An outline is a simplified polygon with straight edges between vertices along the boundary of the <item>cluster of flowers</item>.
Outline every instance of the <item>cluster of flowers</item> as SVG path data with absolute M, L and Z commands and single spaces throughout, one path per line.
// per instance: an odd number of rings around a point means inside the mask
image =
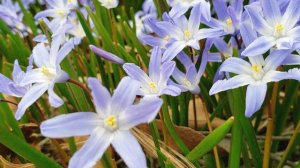
M 140 123 L 149 123 L 155 118 L 163 102 L 159 97 L 163 95 L 177 96 L 182 92 L 189 91 L 194 94 L 200 94 L 199 83 L 208 62 L 222 62 L 215 77 L 215 82 L 210 91 L 211 95 L 230 89 L 248 85 L 246 95 L 246 105 L 245 116 L 250 117 L 259 110 L 265 98 L 267 87 L 267 83 L 287 79 L 295 79 L 300 80 L 300 70 L 295 68 L 286 72 L 277 70 L 281 65 L 300 65 L 300 56 L 295 52 L 300 52 L 300 27 L 298 23 L 300 16 L 300 5 L 299 0 L 266 0 L 252 1 L 244 7 L 243 0 L 233 0 L 229 3 L 224 0 L 213 0 L 213 5 L 217 18 L 213 18 L 210 9 L 211 4 L 204 0 L 190 0 L 186 1 L 174 0 L 167 1 L 171 9 L 168 13 L 164 13 L 161 20 L 157 19 L 156 9 L 152 0 L 146 0 L 143 6 L 143 10 L 138 12 L 135 17 L 137 36 L 142 43 L 153 47 L 151 53 L 148 74 L 135 64 L 128 63 L 114 55 L 94 46 L 90 48 L 97 54 L 111 61 L 122 65 L 128 76 L 122 79 L 112 97 L 106 88 L 95 78 L 88 78 L 88 85 L 91 91 L 97 112 L 79 112 L 58 116 L 45 121 L 41 125 L 41 133 L 47 137 L 60 138 L 74 136 L 91 135 L 86 143 L 70 160 L 69 167 L 92 167 L 111 144 L 124 160 L 129 167 L 146 167 L 146 159 L 140 146 L 129 130 Z M 15 115 L 17 121 L 23 116 L 27 108 L 31 105 L 43 94 L 47 91 L 50 105 L 54 107 L 60 107 L 64 102 L 53 90 L 55 84 L 69 81 L 69 75 L 61 69 L 60 63 L 85 35 L 74 11 L 78 9 L 85 13 L 76 0 L 46 0 L 47 9 L 36 14 L 35 19 L 43 19 L 52 32 L 52 41 L 50 45 L 45 35 L 36 36 L 35 40 L 39 42 L 34 48 L 26 72 L 22 71 L 16 59 L 11 80 L 0 74 L 1 85 L 0 92 L 17 97 L 22 97 Z M 0 12 L 1 19 L 18 32 L 30 31 L 21 21 L 20 9 L 7 7 L 16 5 L 9 0 L 5 0 L 0 7 L 10 10 L 9 14 Z M 118 0 L 99 0 L 103 6 L 109 9 L 118 6 Z M 240 57 L 232 57 L 234 48 L 238 50 Z M 213 45 L 220 51 L 216 53 L 209 52 Z M 184 72 L 176 65 L 175 58 L 184 68 Z M 227 34 L 231 37 L 228 43 L 223 39 Z M 134 105 L 137 95 L 142 98 Z M 204 46 L 199 44 L 200 40 L 204 41 Z M 80 3 L 90 4 L 89 0 Z M 185 14 L 190 11 L 188 19 Z M 189 57 L 185 49 L 189 49 Z M 52 18 L 50 22 L 46 17 Z

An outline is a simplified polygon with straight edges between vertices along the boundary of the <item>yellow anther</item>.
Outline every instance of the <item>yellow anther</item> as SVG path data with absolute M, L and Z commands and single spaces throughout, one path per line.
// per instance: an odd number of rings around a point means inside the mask
M 154 82 L 150 82 L 149 85 L 151 89 L 156 89 L 157 86 Z
M 56 12 L 56 13 L 61 16 L 64 16 L 65 15 L 65 11 L 61 9 Z
M 49 74 L 50 70 L 49 72 L 49 68 L 43 66 L 41 69 L 41 72 L 45 74 Z
M 163 39 L 163 40 L 168 41 L 169 41 L 170 38 L 169 35 L 166 35 Z
M 284 27 L 282 24 L 278 23 L 277 25 L 276 23 L 275 30 L 277 33 L 283 32 L 281 31 L 285 28 Z
M 252 71 L 256 73 L 258 73 L 262 70 L 261 66 L 257 64 L 253 64 L 252 67 Z
M 233 22 L 231 18 L 227 18 L 229 19 L 225 19 L 227 20 L 225 21 L 228 26 L 230 26 L 234 23 Z
M 111 115 L 107 117 L 104 122 L 105 125 L 113 129 L 114 129 L 118 126 L 117 121 L 117 119 L 115 115 Z
M 185 39 L 190 39 L 191 36 L 191 32 L 187 30 L 185 31 L 184 32 Z
M 189 81 L 185 78 L 183 80 L 184 85 L 189 88 L 192 86 L 191 82 Z

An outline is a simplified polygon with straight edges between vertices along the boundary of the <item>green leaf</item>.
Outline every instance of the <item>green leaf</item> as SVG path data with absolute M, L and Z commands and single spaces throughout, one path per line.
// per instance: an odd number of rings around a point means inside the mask
M 28 160 L 34 164 L 38 167 L 43 167 L 60 168 L 61 166 L 54 161 L 50 159 L 46 156 L 40 152 L 38 151 L 23 140 L 18 137 L 19 136 L 14 135 L 8 131 L 7 131 L 3 125 L 0 125 L 0 131 L 1 129 L 0 138 L 0 143 L 4 145 L 19 155 L 23 157 Z
M 234 117 L 230 117 L 222 126 L 220 126 L 212 132 L 199 143 L 191 152 L 186 155 L 186 158 L 191 161 L 195 161 L 200 158 L 205 154 L 214 148 L 226 135 L 230 130 L 234 122 Z

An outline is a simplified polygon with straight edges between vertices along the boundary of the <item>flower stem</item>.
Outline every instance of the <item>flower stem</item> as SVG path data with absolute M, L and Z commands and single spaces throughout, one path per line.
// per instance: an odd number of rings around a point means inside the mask
M 13 105 L 18 106 L 18 104 L 9 100 L 4 99 L 0 99 L 0 102 L 3 102 L 8 103 Z
M 284 162 L 285 163 L 291 149 L 298 135 L 300 130 L 300 121 L 298 121 L 298 123 L 294 132 L 291 138 L 285 151 L 279 163 L 278 168 L 282 168 L 284 166 Z
M 201 97 L 200 95 L 200 97 L 201 101 L 205 115 L 206 121 L 207 121 L 207 125 L 209 130 L 209 132 L 212 132 L 213 131 L 212 126 L 211 124 L 209 115 L 205 104 L 203 99 Z M 219 168 L 221 167 L 218 151 L 216 145 L 213 149 L 214 157 L 215 155 L 216 167 Z
M 268 114 L 267 127 L 266 138 L 264 148 L 264 149 L 263 168 L 267 168 L 269 167 L 270 155 L 271 147 L 272 137 L 274 125 L 273 119 L 275 114 L 276 103 L 278 90 L 278 83 L 275 83 L 273 88 L 271 100 L 269 107 Z
M 81 88 L 91 97 L 92 97 L 91 94 L 90 90 L 82 83 L 74 80 L 73 79 L 69 79 L 67 82 L 71 83 L 75 85 L 76 85 Z

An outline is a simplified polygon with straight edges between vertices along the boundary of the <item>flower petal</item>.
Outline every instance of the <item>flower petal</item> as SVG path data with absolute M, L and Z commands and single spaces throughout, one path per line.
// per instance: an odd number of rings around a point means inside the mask
M 271 25 L 275 26 L 279 22 L 281 18 L 281 14 L 278 2 L 273 0 L 260 0 L 263 11 L 265 17 L 268 22 L 272 24 Z
M 24 114 L 27 108 L 33 104 L 48 88 L 48 84 L 34 84 L 30 89 L 23 97 L 20 102 L 19 101 L 17 112 L 16 110 L 15 116 L 16 120 L 22 119 L 21 118 Z
M 128 167 L 133 168 L 145 168 L 147 167 L 145 154 L 144 153 L 140 145 L 136 139 L 132 134 L 130 131 L 118 131 L 114 136 L 114 141 L 113 139 L 112 144 L 114 148 L 124 161 Z
M 232 57 L 230 57 L 224 61 L 220 67 L 220 72 L 229 72 L 237 74 L 252 74 L 251 67 L 251 65 L 246 61 L 240 58 Z
M 27 72 L 23 78 L 20 84 L 21 85 L 23 86 L 34 83 L 47 83 L 49 82 L 49 78 L 42 72 L 40 68 L 36 68 L 38 69 L 33 69 Z
M 51 106 L 57 108 L 61 106 L 63 103 L 64 105 L 64 101 L 55 93 L 53 89 L 54 89 L 54 83 L 53 83 L 49 85 L 48 92 L 49 98 L 49 102 Z
M 111 107 L 112 113 L 117 113 L 121 112 L 127 107 L 133 103 L 136 97 L 138 91 L 140 87 L 140 82 L 129 77 L 124 77 L 120 82 L 115 90 L 111 100 Z
M 294 79 L 300 81 L 300 69 L 298 68 L 292 68 L 294 69 L 290 69 L 288 72 L 289 75 L 291 79 Z
M 147 96 L 149 97 L 144 97 L 140 102 L 139 104 L 133 105 L 129 107 L 119 115 L 119 121 L 120 129 L 125 130 L 131 129 L 131 128 L 143 123 L 148 123 L 152 121 L 156 116 L 161 107 L 162 103 L 161 99 L 155 96 Z
M 271 82 L 277 82 L 281 80 L 290 79 L 290 75 L 286 72 L 274 71 L 270 71 L 266 73 L 263 78 L 262 81 L 266 83 Z
M 94 101 L 94 103 L 97 109 L 96 111 L 99 113 L 99 112 L 104 113 L 108 112 L 107 111 L 108 106 L 111 100 L 111 96 L 109 92 L 100 82 L 97 78 L 93 78 L 89 77 L 87 81 L 88 81 L 88 85 L 91 91 L 92 96 Z M 106 115 L 108 115 L 107 113 Z
M 267 90 L 267 86 L 265 83 L 261 83 L 259 84 L 252 84 L 247 87 L 246 98 L 246 106 L 245 115 L 246 117 L 250 117 L 258 110 L 259 110 L 263 103 L 266 95 Z
M 43 43 L 40 43 L 36 45 L 33 49 L 32 54 L 34 61 L 35 64 L 39 67 L 45 66 L 49 64 L 49 52 L 48 50 Z
M 299 1 L 297 0 L 290 0 L 289 4 L 282 18 L 283 22 L 284 21 L 283 25 L 285 25 L 287 30 L 290 29 L 295 26 L 295 24 L 299 21 L 300 15 L 299 11 L 300 5 Z
M 181 41 L 177 41 L 173 42 L 170 46 L 169 45 L 166 49 L 164 53 L 162 58 L 162 62 L 169 61 L 171 61 L 179 52 L 183 50 L 186 45 L 185 42 Z
M 106 130 L 98 126 L 91 134 L 91 135 L 85 143 L 73 156 L 70 160 L 69 164 L 69 168 L 84 168 L 93 167 L 96 163 L 102 156 L 110 144 L 113 138 L 111 134 L 105 131 Z
M 276 39 L 273 37 L 261 36 L 255 40 L 248 46 L 246 48 L 241 54 L 247 56 L 255 56 L 263 54 L 269 50 L 272 47 L 276 44 Z
M 139 81 L 143 84 L 144 84 L 148 85 L 151 81 L 151 80 L 147 75 L 141 68 L 136 65 L 132 63 L 125 63 L 123 66 L 124 71 L 132 78 Z
M 266 36 L 267 35 L 272 35 L 273 30 L 271 26 L 266 22 L 259 11 L 258 12 L 257 6 L 253 6 L 249 5 L 245 7 L 245 8 L 250 17 L 252 22 L 255 26 L 255 30 L 261 34 Z
M 75 113 L 65 114 L 54 117 L 43 122 L 42 123 L 40 127 L 42 135 L 47 137 L 54 138 L 62 138 L 74 136 L 83 136 L 91 134 L 94 129 L 102 122 L 99 118 L 97 114 L 93 112 L 77 112 Z
M 181 89 L 176 86 L 172 85 L 171 86 L 170 84 L 166 86 L 160 93 L 160 95 L 167 95 L 176 96 L 180 95 L 181 91 Z
M 291 51 L 289 50 L 276 50 L 271 53 L 270 54 L 265 60 L 265 65 L 263 69 L 266 71 L 274 70 L 279 66 L 281 65 L 285 58 L 286 58 L 290 55 Z
M 203 28 L 199 30 L 195 35 L 194 39 L 200 40 L 202 39 L 209 38 L 213 38 L 222 36 L 226 34 L 222 28 Z
M 162 56 L 161 49 L 157 47 L 154 47 L 151 53 L 150 61 L 149 66 L 149 76 L 153 81 L 154 83 L 158 83 L 160 76 L 161 57 Z
M 164 62 L 161 67 L 161 77 L 159 83 L 163 85 L 164 84 L 166 84 L 173 72 L 175 67 L 175 62 L 173 61 L 167 61 L 169 62 Z
M 218 80 L 217 83 L 216 81 L 210 90 L 209 93 L 211 95 L 224 91 L 231 89 L 233 89 L 250 84 L 255 82 L 254 79 L 247 75 L 238 75 L 231 78 L 222 80 Z
M 67 56 L 74 47 L 74 44 L 72 40 L 70 40 L 66 42 L 60 49 L 57 54 L 57 56 L 56 65 L 60 64 L 63 59 Z
M 124 60 L 113 54 L 104 50 L 93 45 L 91 45 L 89 46 L 92 51 L 97 55 L 100 56 L 105 59 L 114 63 L 119 64 L 124 64 L 125 62 Z

